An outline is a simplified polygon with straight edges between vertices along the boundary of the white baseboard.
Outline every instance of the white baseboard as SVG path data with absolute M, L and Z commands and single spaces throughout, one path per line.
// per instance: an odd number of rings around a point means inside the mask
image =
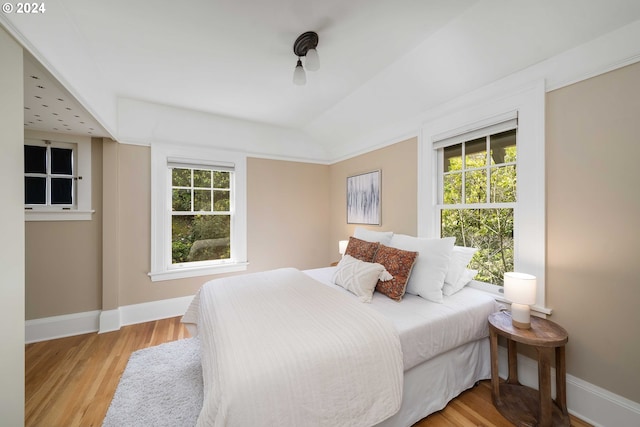
M 103 310 L 100 314 L 99 333 L 103 333 L 115 331 L 119 330 L 121 326 L 120 310 L 117 308 L 110 310 Z
M 608 391 L 567 373 L 567 407 L 571 414 L 597 427 L 620 426 L 640 426 L 640 404 Z M 538 389 L 538 367 L 537 362 L 518 353 L 518 379 L 521 384 Z M 508 372 L 507 349 L 499 346 L 499 376 L 506 379 Z M 555 396 L 555 369 L 551 368 L 552 395 Z
M 194 296 L 186 296 L 177 298 L 161 300 L 145 303 L 123 306 L 119 308 L 120 312 L 121 326 L 129 325 L 162 319 L 179 316 L 183 315 L 186 311 Z
M 42 341 L 95 332 L 99 330 L 99 324 L 100 310 L 84 312 L 38 319 L 28 320 L 25 321 L 25 343 L 27 344 Z
M 94 311 L 63 315 L 25 321 L 25 344 L 94 332 L 104 333 L 119 330 L 123 326 L 179 316 L 185 313 L 194 296 L 176 298 L 156 301 L 145 303 L 122 306 L 112 310 Z

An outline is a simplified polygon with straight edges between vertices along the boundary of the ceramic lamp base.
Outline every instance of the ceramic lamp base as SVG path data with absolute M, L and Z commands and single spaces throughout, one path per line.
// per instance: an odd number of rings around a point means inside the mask
M 512 318 L 512 325 L 517 328 L 522 329 L 530 329 L 531 326 L 530 321 L 530 306 L 522 304 L 513 303 L 511 304 Z

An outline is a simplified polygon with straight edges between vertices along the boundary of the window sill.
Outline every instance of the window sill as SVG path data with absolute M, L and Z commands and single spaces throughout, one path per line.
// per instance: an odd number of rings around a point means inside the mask
M 25 210 L 25 221 L 82 221 L 91 220 L 96 210 Z
M 243 271 L 247 270 L 248 262 L 238 262 L 234 263 L 230 263 L 214 265 L 191 267 L 153 272 L 147 273 L 153 282 L 159 281 L 163 281 L 186 278 L 228 273 Z
M 510 301 L 505 298 L 503 294 L 503 287 L 488 283 L 473 280 L 467 285 L 470 287 L 487 293 L 494 297 L 496 301 L 509 305 L 510 305 Z M 535 313 L 533 314 L 538 316 L 545 317 L 552 314 L 552 310 L 549 308 L 537 305 L 531 306 L 531 311 Z

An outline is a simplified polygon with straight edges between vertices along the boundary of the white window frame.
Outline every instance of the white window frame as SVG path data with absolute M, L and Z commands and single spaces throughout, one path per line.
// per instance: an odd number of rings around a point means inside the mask
M 246 156 L 240 153 L 192 146 L 180 146 L 160 144 L 151 144 L 151 269 L 148 274 L 153 282 L 242 271 L 247 270 L 246 215 Z M 168 164 L 182 164 L 186 167 L 193 168 L 200 166 L 233 165 L 231 237 L 232 259 L 221 261 L 217 260 L 178 264 L 171 264 L 171 169 Z
M 540 81 L 507 94 L 501 93 L 500 88 L 494 88 L 479 96 L 475 94 L 468 99 L 459 100 L 453 105 L 448 105 L 432 114 L 434 118 L 424 123 L 419 136 L 418 187 L 418 235 L 424 237 L 440 237 L 440 225 L 437 205 L 438 201 L 439 172 L 437 147 L 434 143 L 468 133 L 510 120 L 514 117 L 518 117 L 517 156 L 517 207 L 514 211 L 514 270 L 535 275 L 538 282 L 536 304 L 531 308 L 541 314 L 550 314 L 551 310 L 545 307 L 545 273 L 546 239 L 545 204 L 545 92 L 544 81 Z M 471 286 L 481 289 L 492 294 L 497 300 L 506 302 L 500 286 L 473 281 Z
M 25 205 L 25 221 L 58 221 L 81 220 L 91 220 L 94 211 L 91 206 L 92 200 L 92 170 L 91 138 L 82 136 L 51 134 L 44 132 L 37 132 L 31 131 L 25 133 L 24 145 L 45 145 L 48 140 L 52 146 L 63 146 L 75 145 L 74 159 L 76 163 L 74 167 L 75 186 L 74 205 L 45 206 L 41 205 Z

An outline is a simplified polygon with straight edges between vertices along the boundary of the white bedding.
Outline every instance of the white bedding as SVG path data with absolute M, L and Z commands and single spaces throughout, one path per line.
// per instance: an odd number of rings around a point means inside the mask
M 403 362 L 399 337 L 394 325 L 368 305 L 318 283 L 307 275 L 295 269 L 282 269 L 268 272 L 218 279 L 204 285 L 197 294 L 182 321 L 196 325 L 201 342 L 204 389 L 203 408 L 198 420 L 198 426 L 249 426 L 266 425 L 289 426 L 371 426 L 389 417 L 399 409 L 402 400 Z
M 463 344 L 489 336 L 487 317 L 499 309 L 493 297 L 475 289 L 466 287 L 453 295 L 444 297 L 443 303 L 434 303 L 415 295 L 405 294 L 401 302 L 397 302 L 379 293 L 374 293 L 370 306 L 392 321 L 399 334 L 403 353 L 404 371 L 408 370 L 423 362 Z M 308 275 L 330 287 L 346 292 L 348 292 L 332 283 L 331 278 L 336 267 L 329 267 L 303 271 Z

